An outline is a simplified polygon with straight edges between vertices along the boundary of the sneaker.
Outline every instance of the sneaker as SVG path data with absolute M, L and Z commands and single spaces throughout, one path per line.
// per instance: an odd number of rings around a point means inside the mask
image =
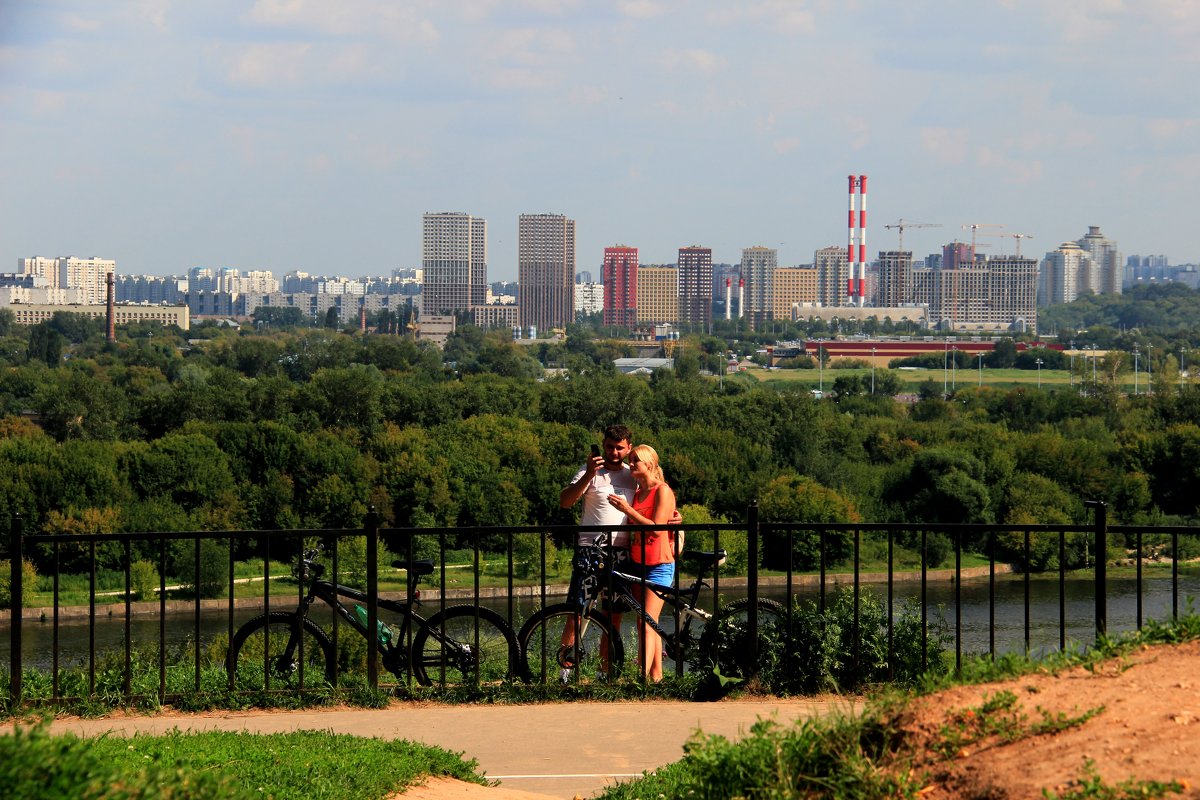
M 567 668 L 563 668 L 560 672 L 560 682 L 565 685 L 571 683 L 573 676 L 573 670 Z

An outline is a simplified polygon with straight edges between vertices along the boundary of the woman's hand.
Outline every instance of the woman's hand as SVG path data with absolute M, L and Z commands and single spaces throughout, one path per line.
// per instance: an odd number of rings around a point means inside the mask
M 615 492 L 608 495 L 608 501 L 613 506 L 624 513 L 628 514 L 632 509 L 631 505 L 628 502 L 621 494 Z

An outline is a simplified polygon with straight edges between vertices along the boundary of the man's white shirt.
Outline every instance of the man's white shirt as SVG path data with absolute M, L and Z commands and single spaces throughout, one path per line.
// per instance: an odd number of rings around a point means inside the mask
M 583 495 L 583 508 L 581 516 L 581 526 L 619 526 L 626 523 L 626 515 L 608 501 L 608 495 L 615 493 L 621 494 L 631 505 L 634 500 L 636 485 L 631 469 L 623 462 L 619 470 L 610 471 L 607 467 L 601 467 L 592 478 Z M 629 547 L 629 532 L 615 529 L 611 531 L 613 544 L 618 547 Z M 586 531 L 579 534 L 578 543 L 582 545 L 591 544 L 600 531 Z M 586 472 L 586 467 L 577 472 L 571 483 L 575 483 L 582 479 Z

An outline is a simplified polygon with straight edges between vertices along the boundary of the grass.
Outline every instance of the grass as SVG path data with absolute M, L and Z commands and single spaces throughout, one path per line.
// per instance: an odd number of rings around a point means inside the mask
M 759 721 L 745 738 L 735 743 L 719 736 L 697 736 L 686 746 L 684 759 L 633 781 L 612 787 L 600 796 L 603 800 L 630 800 L 659 797 L 736 798 L 919 798 L 928 790 L 933 770 L 967 746 L 986 740 L 1011 740 L 1065 730 L 1082 724 L 1102 710 L 1094 707 L 1074 715 L 1041 713 L 1041 720 L 1030 722 L 1011 693 L 996 693 L 978 707 L 953 712 L 932 746 L 915 753 L 905 741 L 899 724 L 912 697 L 956 684 L 982 683 L 1037 671 L 1057 671 L 1078 665 L 1093 666 L 1148 644 L 1176 643 L 1200 638 L 1200 615 L 1190 611 L 1171 623 L 1148 623 L 1142 630 L 1119 638 L 1102 640 L 1090 651 L 1061 653 L 1042 660 L 1011 656 L 992 661 L 986 658 L 969 659 L 962 677 L 932 676 L 922 687 L 908 694 L 888 689 L 869 698 L 861 714 L 808 719 L 787 728 L 771 721 Z M 1105 784 L 1089 762 L 1071 788 L 1062 794 L 1044 793 L 1054 800 L 1119 800 L 1184 794 L 1186 786 L 1174 781 L 1126 781 L 1116 785 Z
M 383 798 L 430 775 L 444 775 L 475 783 L 487 783 L 476 772 L 476 763 L 441 749 L 411 743 L 307 731 L 266 735 L 227 732 L 173 733 L 164 736 L 106 737 L 83 739 L 68 735 L 52 737 L 40 726 L 14 728 L 11 735 L 0 736 L 0 781 L 6 797 L 16 800 L 51 798 L 365 798 Z

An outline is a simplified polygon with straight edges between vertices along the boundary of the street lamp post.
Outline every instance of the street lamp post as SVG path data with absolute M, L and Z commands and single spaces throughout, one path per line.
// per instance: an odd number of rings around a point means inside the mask
M 957 347 L 952 347 L 950 351 L 954 354 L 951 359 L 951 370 L 952 378 L 951 387 L 952 391 L 956 390 L 957 364 Z
M 1184 385 L 1184 370 L 1185 348 L 1181 345 L 1179 349 L 1180 354 L 1179 367 L 1180 376 L 1179 380 L 1180 384 L 1180 389 L 1182 392 Z
M 1148 349 L 1147 356 L 1147 386 L 1148 384 L 1147 394 L 1149 395 L 1153 393 L 1152 373 L 1152 346 L 1148 342 L 1147 349 Z
M 1135 360 L 1135 374 L 1134 395 L 1137 396 L 1139 387 L 1138 381 L 1139 369 L 1139 362 L 1140 352 L 1135 344 L 1135 349 L 1133 353 Z
M 819 374 L 819 392 L 823 395 L 823 366 L 822 349 L 820 345 L 818 345 L 817 356 L 818 354 Z
M 1094 342 L 1091 346 L 1093 366 L 1093 387 L 1096 387 L 1097 383 L 1097 370 L 1098 346 Z
M 1037 367 L 1037 385 L 1040 391 L 1041 385 L 1041 368 L 1044 362 L 1040 357 L 1034 361 Z
M 978 363 L 978 371 L 979 381 L 978 383 L 979 387 L 982 387 L 982 361 L 985 354 L 981 352 L 977 353 Z
M 871 352 L 872 357 L 871 362 L 871 395 L 875 395 L 875 368 L 876 370 L 875 360 L 876 348 L 872 345 Z
M 949 396 L 948 380 L 948 362 L 949 350 L 948 339 L 944 343 L 944 377 L 943 396 L 944 398 Z

